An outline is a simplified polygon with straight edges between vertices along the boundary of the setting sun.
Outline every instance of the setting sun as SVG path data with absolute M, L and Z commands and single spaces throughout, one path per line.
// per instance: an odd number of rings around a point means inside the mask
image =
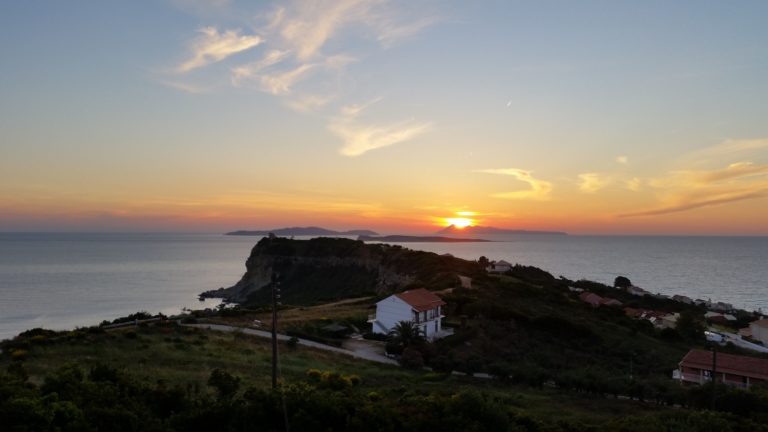
M 473 220 L 468 218 L 447 218 L 445 219 L 447 223 L 454 226 L 458 228 L 465 228 L 472 225 L 473 224 Z

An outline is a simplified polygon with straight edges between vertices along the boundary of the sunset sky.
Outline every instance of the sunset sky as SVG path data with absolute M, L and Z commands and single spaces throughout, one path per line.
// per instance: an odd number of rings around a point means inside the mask
M 280 2 L 220 0 L 156 0 L 152 1 L 5 1 L 0 4 L 0 231 L 218 231 L 304 225 L 343 229 L 368 228 L 387 233 L 434 232 L 450 218 L 468 218 L 475 224 L 518 229 L 555 229 L 577 234 L 768 234 L 768 1 L 742 1 L 411 1 L 359 0 Z

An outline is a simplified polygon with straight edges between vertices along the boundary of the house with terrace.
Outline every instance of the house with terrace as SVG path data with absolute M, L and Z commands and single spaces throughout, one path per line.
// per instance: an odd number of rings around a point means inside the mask
M 421 288 L 392 295 L 376 303 L 376 313 L 369 316 L 368 322 L 372 324 L 372 331 L 376 334 L 389 334 L 399 322 L 404 321 L 411 322 L 420 329 L 426 339 L 431 340 L 450 334 L 442 329 L 443 308 L 446 304 L 438 295 L 425 289 Z
M 714 379 L 725 384 L 741 388 L 748 388 L 754 385 L 768 383 L 768 360 L 760 358 L 694 349 L 689 351 L 679 364 L 678 369 L 673 372 L 673 378 L 684 384 L 696 384 L 701 385 Z

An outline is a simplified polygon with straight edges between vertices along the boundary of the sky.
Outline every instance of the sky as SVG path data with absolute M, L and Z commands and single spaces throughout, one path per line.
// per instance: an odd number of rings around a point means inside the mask
M 464 223 L 513 229 L 560 230 L 575 234 L 768 235 L 768 1 L 674 1 L 445 1 L 329 0 L 301 1 L 172 0 L 72 2 L 44 1 L 0 2 L 0 231 L 178 231 L 211 232 L 313 225 L 339 229 L 367 228 L 386 233 L 432 233 L 456 219 Z

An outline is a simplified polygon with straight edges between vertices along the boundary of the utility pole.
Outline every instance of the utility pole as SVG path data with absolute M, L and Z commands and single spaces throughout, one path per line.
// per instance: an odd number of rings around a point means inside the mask
M 716 384 L 717 364 L 717 346 L 713 344 L 712 353 L 712 375 L 711 379 L 712 383 L 711 406 L 711 410 L 715 412 L 716 404 L 716 388 L 717 382 Z
M 272 340 L 272 389 L 276 389 L 277 385 L 278 363 L 277 327 L 277 313 L 278 299 L 280 298 L 279 277 L 277 273 L 273 272 L 271 279 L 272 309 L 272 328 L 271 332 Z

